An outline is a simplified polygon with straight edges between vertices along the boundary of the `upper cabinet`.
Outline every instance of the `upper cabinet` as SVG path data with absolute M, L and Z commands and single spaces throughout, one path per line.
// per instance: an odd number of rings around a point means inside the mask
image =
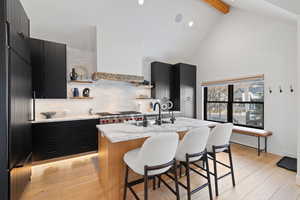
M 30 63 L 30 51 L 28 51 L 28 46 L 30 38 L 30 22 L 24 10 L 20 1 L 18 0 L 11 0 L 7 1 L 7 19 L 8 23 L 7 24 L 9 32 L 9 46 L 20 56 L 29 63 Z
M 57 99 L 67 98 L 67 91 L 66 68 L 66 45 L 52 42 L 35 39 L 30 39 L 31 55 L 31 60 L 33 72 L 32 82 L 33 90 L 36 98 Z
M 171 97 L 170 88 L 171 84 L 171 80 L 172 74 L 171 76 L 172 70 L 171 72 L 172 66 L 172 65 L 160 62 L 154 62 L 152 63 L 151 64 L 151 84 L 154 86 L 151 91 L 151 97 L 157 99 L 170 99 Z

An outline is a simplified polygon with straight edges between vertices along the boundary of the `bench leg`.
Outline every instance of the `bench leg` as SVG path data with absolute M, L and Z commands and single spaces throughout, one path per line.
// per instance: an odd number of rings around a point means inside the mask
M 265 151 L 267 154 L 267 137 L 265 137 Z
M 260 148 L 260 136 L 258 136 L 258 156 L 260 156 L 261 149 Z

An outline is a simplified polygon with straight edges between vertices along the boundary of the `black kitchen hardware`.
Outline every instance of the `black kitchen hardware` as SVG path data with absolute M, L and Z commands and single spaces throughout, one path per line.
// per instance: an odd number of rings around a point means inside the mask
M 68 121 L 61 122 L 39 123 L 33 124 L 33 161 L 39 161 L 51 159 L 65 156 L 74 155 L 81 153 L 96 151 L 98 150 L 98 134 L 96 126 L 99 120 L 95 119 L 90 120 Z
M 30 121 L 31 119 L 31 98 L 32 94 L 31 83 L 31 78 L 32 70 L 30 64 L 29 47 L 28 43 L 29 33 L 29 20 L 19 0 L 2 0 L 0 3 L 0 111 L 0 119 L 1 123 L 0 130 L 0 200 L 15 200 L 20 199 L 23 191 L 30 180 L 31 174 L 31 154 L 32 156 L 31 125 Z
M 72 72 L 70 74 L 70 78 L 73 82 L 74 81 L 78 79 L 78 75 L 75 70 L 75 68 L 72 68 Z
M 83 88 L 83 95 L 82 93 L 83 97 L 90 97 L 90 89 L 89 88 L 85 88 L 84 90 Z
M 32 39 L 31 37 L 30 42 L 31 58 L 31 62 L 33 70 L 33 78 L 32 82 L 33 86 L 33 90 L 36 94 L 37 99 L 45 98 L 50 99 L 63 99 L 67 98 L 67 91 L 66 68 L 66 45 L 37 39 Z

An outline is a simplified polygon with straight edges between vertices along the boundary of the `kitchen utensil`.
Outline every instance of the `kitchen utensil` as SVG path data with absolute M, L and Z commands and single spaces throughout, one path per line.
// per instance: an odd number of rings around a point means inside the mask
M 83 97 L 89 97 L 90 95 L 90 89 L 89 88 L 85 88 L 83 91 Z

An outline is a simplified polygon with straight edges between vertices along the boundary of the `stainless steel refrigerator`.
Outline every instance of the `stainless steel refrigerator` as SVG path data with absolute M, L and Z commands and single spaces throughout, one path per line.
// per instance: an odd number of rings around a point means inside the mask
M 31 172 L 31 157 L 32 153 L 31 136 L 31 125 L 30 121 L 31 115 L 31 103 L 32 99 L 31 78 L 30 53 L 29 44 L 29 20 L 19 0 L 1 0 L 0 3 L 0 200 L 15 200 L 19 199 L 26 186 L 30 180 Z

